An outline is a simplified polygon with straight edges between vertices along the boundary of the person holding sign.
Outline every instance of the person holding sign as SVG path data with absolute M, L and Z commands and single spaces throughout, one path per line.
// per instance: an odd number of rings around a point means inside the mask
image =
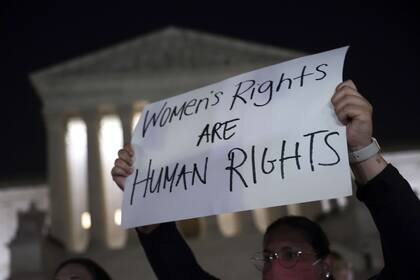
M 346 126 L 347 140 L 351 168 L 358 184 L 357 197 L 366 204 L 380 233 L 385 264 L 384 269 L 372 279 L 419 279 L 420 274 L 417 268 L 417 261 L 420 257 L 420 202 L 407 182 L 392 165 L 387 163 L 379 152 L 379 147 L 372 135 L 372 105 L 358 92 L 354 83 L 350 79 L 338 85 L 331 101 L 338 119 Z M 264 235 L 263 251 L 254 255 L 252 259 L 257 268 L 261 270 L 264 280 L 288 279 L 332 279 L 329 241 L 319 225 L 304 217 L 288 216 L 280 218 L 269 226 Z M 141 242 L 153 269 L 159 279 L 217 279 L 201 269 L 192 252 L 177 230 L 174 222 L 145 226 L 136 229 Z M 119 153 L 111 173 L 115 182 L 122 190 L 126 177 L 133 172 L 132 168 L 134 153 L 130 146 L 125 146 Z

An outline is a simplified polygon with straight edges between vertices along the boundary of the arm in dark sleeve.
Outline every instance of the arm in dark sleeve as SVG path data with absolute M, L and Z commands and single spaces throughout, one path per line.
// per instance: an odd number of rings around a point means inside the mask
M 140 241 L 143 247 L 147 257 L 158 279 L 192 279 L 196 280 L 207 279 L 217 279 L 206 272 L 201 268 L 197 262 L 193 253 L 177 229 L 175 222 L 168 223 L 163 223 L 150 234 L 144 234 L 137 230 L 136 230 Z
M 383 171 L 365 185 L 358 187 L 357 196 L 368 208 L 371 214 L 380 234 L 384 258 L 385 267 L 377 279 L 420 279 L 420 267 L 418 262 L 420 259 L 420 202 L 411 188 L 408 182 L 401 176 L 396 168 L 389 164 Z

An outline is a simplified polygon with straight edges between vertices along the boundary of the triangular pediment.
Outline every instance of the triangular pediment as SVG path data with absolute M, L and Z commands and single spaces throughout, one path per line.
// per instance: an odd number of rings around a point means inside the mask
M 74 59 L 34 73 L 33 77 L 51 79 L 81 76 L 98 76 L 113 74 L 128 74 L 145 73 L 185 69 L 189 70 L 211 68 L 259 64 L 257 65 L 272 64 L 274 60 L 278 62 L 300 56 L 302 53 L 286 49 L 270 47 L 216 35 L 212 35 L 195 31 L 173 27 L 169 27 L 162 30 L 148 34 L 126 42 Z

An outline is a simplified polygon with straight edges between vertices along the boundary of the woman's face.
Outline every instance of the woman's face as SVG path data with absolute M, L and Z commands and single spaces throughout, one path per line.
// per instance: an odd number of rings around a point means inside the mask
M 274 230 L 265 236 L 264 241 L 264 251 L 272 253 L 291 250 L 292 251 L 299 251 L 303 252 L 297 259 L 298 261 L 289 268 L 284 267 L 291 265 L 279 260 L 274 260 L 264 266 L 263 273 L 263 279 L 266 280 L 317 280 L 321 279 L 322 263 L 318 261 L 313 248 L 305 239 L 303 235 L 300 231 L 288 226 L 282 226 Z
M 92 280 L 94 279 L 90 272 L 83 265 L 75 263 L 70 263 L 61 268 L 56 274 L 54 280 Z

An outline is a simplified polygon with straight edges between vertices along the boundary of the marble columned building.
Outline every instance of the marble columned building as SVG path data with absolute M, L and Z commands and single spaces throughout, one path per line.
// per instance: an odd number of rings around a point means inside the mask
M 127 247 L 130 234 L 120 228 L 122 194 L 112 181 L 110 171 L 119 148 L 130 141 L 133 126 L 146 103 L 163 99 L 254 69 L 298 57 L 304 54 L 295 51 L 270 47 L 178 28 L 167 28 L 160 31 L 41 70 L 31 75 L 31 81 L 42 100 L 48 138 L 48 181 L 50 200 L 50 230 L 52 235 L 60 240 L 70 253 L 85 254 L 97 250 L 111 249 L 120 250 Z M 340 200 L 316 202 L 278 207 L 190 220 L 179 222 L 180 227 L 186 237 L 197 237 L 191 241 L 195 250 L 213 269 L 223 271 L 223 262 L 218 269 L 215 263 L 223 261 L 212 248 L 226 248 L 222 255 L 232 258 L 231 269 L 237 272 L 243 265 L 242 260 L 234 261 L 240 256 L 252 253 L 245 250 L 248 240 L 254 242 L 252 249 L 259 247 L 262 232 L 269 223 L 280 215 L 299 214 L 315 219 L 331 208 L 343 209 L 352 205 L 352 201 Z M 370 227 L 357 227 L 362 222 L 356 219 L 358 211 L 353 211 L 348 217 L 359 234 L 366 236 L 372 231 Z M 355 255 L 353 262 L 360 265 L 361 257 L 348 250 L 350 257 Z M 111 271 L 118 271 L 113 262 L 103 261 Z M 245 268 L 242 279 L 247 279 L 251 276 Z M 337 244 L 343 241 L 337 233 Z M 210 251 L 205 256 L 204 250 Z

